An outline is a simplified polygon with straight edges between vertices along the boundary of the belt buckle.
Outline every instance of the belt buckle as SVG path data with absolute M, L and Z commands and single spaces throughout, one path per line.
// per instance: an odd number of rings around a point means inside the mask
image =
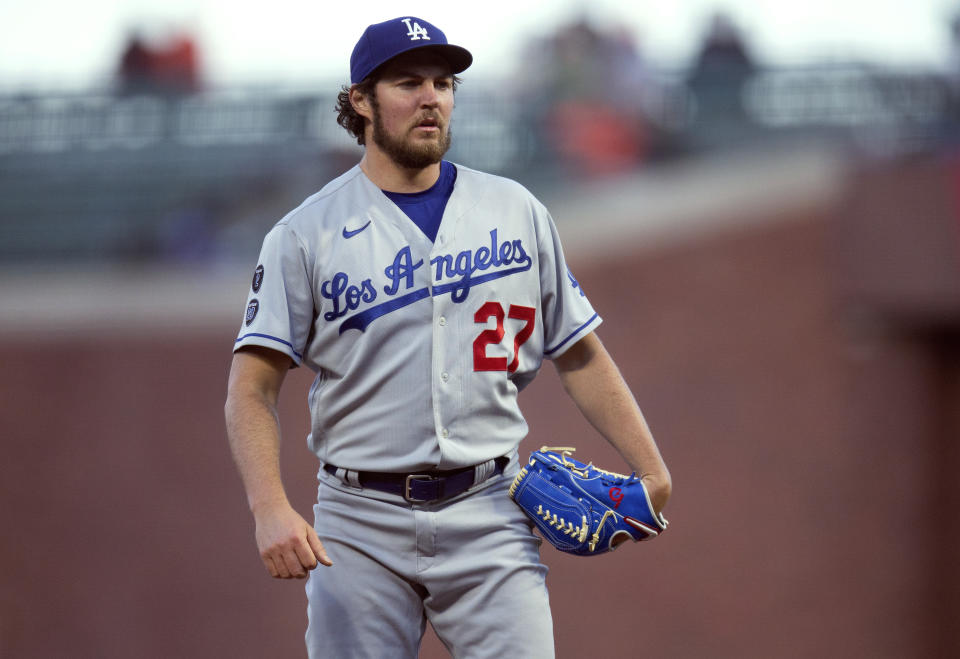
M 426 479 L 429 481 L 436 481 L 440 478 L 425 474 L 411 474 L 406 477 L 403 496 L 406 501 L 412 503 L 425 503 L 436 499 L 419 499 L 411 497 L 411 479 Z

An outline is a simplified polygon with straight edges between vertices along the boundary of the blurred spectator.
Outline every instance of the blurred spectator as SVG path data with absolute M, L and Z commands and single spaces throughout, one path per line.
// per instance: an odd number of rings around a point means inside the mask
M 572 174 L 593 177 L 616 174 L 635 168 L 641 160 L 645 149 L 645 136 L 634 118 L 606 105 L 587 101 L 568 101 L 557 104 L 551 111 L 547 126 L 553 147 L 564 159 Z
M 608 175 L 633 169 L 644 160 L 648 151 L 648 122 L 643 111 L 642 97 L 651 81 L 637 45 L 629 33 L 621 28 L 609 31 L 600 30 L 583 18 L 558 28 L 556 33 L 531 45 L 522 60 L 526 68 L 521 74 L 529 100 L 530 123 L 541 127 L 545 161 L 559 164 L 566 174 L 578 177 Z
M 161 45 L 148 45 L 139 32 L 132 31 L 120 59 L 119 74 L 119 92 L 126 95 L 137 94 L 180 95 L 193 93 L 200 90 L 200 69 L 198 49 L 192 36 L 186 33 L 179 33 L 174 35 Z
M 607 71 L 603 64 L 603 36 L 585 20 L 579 20 L 571 24 L 560 28 L 551 41 L 549 47 L 552 52 L 551 67 L 544 72 L 546 81 L 552 87 L 548 91 L 551 98 L 555 101 L 561 101 L 589 97 L 605 86 Z
M 152 77 L 152 54 L 145 44 L 141 34 L 136 31 L 131 31 L 127 39 L 127 43 L 121 56 L 119 75 L 120 75 L 120 93 L 127 95 L 132 95 L 150 92 L 153 84 Z
M 698 111 L 698 122 L 702 129 L 710 133 L 709 142 L 726 141 L 739 135 L 748 122 L 743 102 L 743 92 L 745 84 L 752 76 L 756 69 L 753 59 L 738 27 L 728 13 L 719 11 L 712 14 L 706 36 L 687 79 L 688 85 L 696 100 Z
M 174 36 L 166 48 L 157 53 L 156 61 L 156 77 L 161 86 L 174 93 L 192 93 L 200 90 L 199 65 L 197 47 L 192 36 L 186 33 L 182 33 Z

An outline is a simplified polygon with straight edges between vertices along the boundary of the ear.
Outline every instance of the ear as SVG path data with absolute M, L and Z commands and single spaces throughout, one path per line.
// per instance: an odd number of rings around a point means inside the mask
M 371 121 L 373 120 L 373 112 L 369 97 L 360 91 L 358 87 L 354 84 L 349 91 L 349 101 L 356 112 L 361 116 Z

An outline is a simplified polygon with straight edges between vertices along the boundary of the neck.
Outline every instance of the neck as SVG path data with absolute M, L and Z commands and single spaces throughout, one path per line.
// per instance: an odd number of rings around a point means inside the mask
M 412 169 L 401 167 L 373 144 L 368 142 L 366 151 L 360 163 L 361 169 L 370 180 L 381 189 L 391 192 L 409 193 L 420 192 L 428 189 L 438 180 L 440 173 L 440 163 L 435 163 L 421 169 Z

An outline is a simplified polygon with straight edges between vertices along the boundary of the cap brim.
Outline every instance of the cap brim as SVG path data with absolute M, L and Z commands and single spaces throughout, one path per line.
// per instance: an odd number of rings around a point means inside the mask
M 464 48 L 459 46 L 448 44 L 424 44 L 422 45 L 414 45 L 396 54 L 374 67 L 366 77 L 378 70 L 396 58 L 408 53 L 415 51 L 426 51 L 433 52 L 439 55 L 448 62 L 451 68 L 451 73 L 456 74 L 465 70 L 472 64 L 473 60 L 472 54 Z
M 439 44 L 431 46 L 424 46 L 437 52 L 447 60 L 451 66 L 451 72 L 456 74 L 465 70 L 472 64 L 473 60 L 472 54 L 464 48 L 449 44 Z

